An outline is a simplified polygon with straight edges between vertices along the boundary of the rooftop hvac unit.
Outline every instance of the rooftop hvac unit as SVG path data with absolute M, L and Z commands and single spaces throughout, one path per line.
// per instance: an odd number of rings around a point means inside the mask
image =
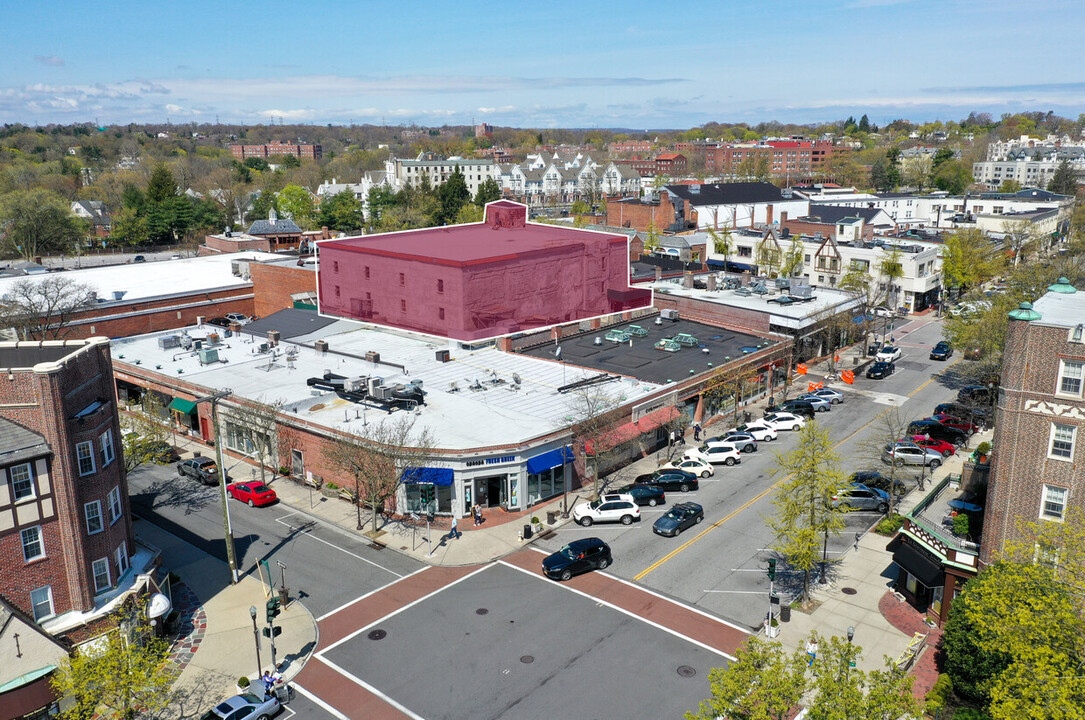
M 445 363 L 450 361 L 450 352 L 448 349 L 436 350 L 436 358 L 437 362 Z
M 323 340 L 319 340 L 314 343 L 314 349 L 319 352 L 324 353 L 328 352 L 328 345 L 327 341 Z
M 368 389 L 368 376 L 359 376 L 344 380 L 343 385 L 344 391 L 351 392 L 366 392 Z
M 676 309 L 664 309 L 660 311 L 660 316 L 664 319 L 675 321 L 679 320 L 679 311 Z
M 218 349 L 212 348 L 203 348 L 199 350 L 199 357 L 201 365 L 215 363 L 219 362 Z
M 367 361 L 376 363 L 380 361 L 380 353 L 375 351 L 366 351 L 365 356 L 366 361 Z
M 371 396 L 377 397 L 377 391 L 383 384 L 383 378 L 379 377 L 370 377 L 369 382 L 368 391 Z
M 158 345 L 161 350 L 166 350 L 180 347 L 181 343 L 180 335 L 168 335 L 158 338 Z
M 268 343 L 261 343 L 258 348 L 259 353 L 266 353 L 269 351 L 270 347 Z

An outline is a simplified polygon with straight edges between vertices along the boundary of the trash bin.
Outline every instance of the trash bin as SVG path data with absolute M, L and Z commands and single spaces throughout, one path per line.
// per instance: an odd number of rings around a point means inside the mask
M 779 613 L 779 618 L 780 622 L 789 622 L 791 613 L 791 605 L 781 605 Z
M 555 511 L 547 511 L 547 525 L 554 525 L 556 522 L 558 513 Z
M 524 524 L 522 534 L 524 540 L 530 539 L 533 535 L 532 526 L 529 524 Z
M 749 423 L 751 420 L 751 414 L 749 411 L 745 411 L 744 414 L 744 423 Z
M 291 689 L 289 685 L 280 681 L 274 685 L 274 694 L 280 703 L 287 703 L 291 698 Z
M 279 590 L 279 596 L 281 604 L 284 607 L 289 604 L 289 593 L 287 588 L 281 587 Z

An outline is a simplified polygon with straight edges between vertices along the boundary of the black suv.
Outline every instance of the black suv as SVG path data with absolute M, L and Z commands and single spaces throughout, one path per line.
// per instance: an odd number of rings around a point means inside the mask
M 890 484 L 890 478 L 875 470 L 854 472 L 848 482 L 861 484 L 871 488 L 874 488 L 889 492 Z M 899 479 L 895 479 L 891 482 L 894 488 L 894 494 L 898 497 L 905 495 L 908 491 L 908 486 Z
M 975 425 L 987 428 L 991 427 L 993 414 L 988 407 L 980 407 L 952 402 L 938 404 L 934 409 L 933 415 L 945 414 L 971 421 Z
M 657 505 L 665 504 L 666 500 L 665 491 L 659 486 L 647 484 L 629 484 L 615 491 L 620 494 L 629 494 L 637 505 L 645 505 L 653 507 Z
M 968 386 L 959 390 L 957 400 L 961 403 L 971 405 L 989 405 L 993 404 L 997 390 L 993 391 L 985 386 Z
M 920 420 L 909 423 L 906 435 L 926 435 L 931 438 L 951 443 L 957 446 L 964 446 L 967 442 L 968 434 L 961 430 L 945 425 L 933 420 Z
M 891 362 L 887 362 L 875 361 L 866 372 L 866 377 L 872 379 L 883 379 L 894 373 L 895 369 L 895 363 Z
M 930 353 L 929 358 L 933 360 L 946 360 L 953 355 L 953 351 L 951 345 L 947 342 L 941 341 L 933 347 Z
M 816 411 L 812 403 L 797 399 L 792 399 L 784 402 L 777 408 L 778 411 L 787 412 L 797 415 L 804 416 L 811 419 L 814 418 Z
M 569 580 L 575 575 L 595 569 L 604 569 L 612 563 L 612 556 L 610 547 L 601 539 L 592 537 L 573 541 L 542 561 L 542 572 L 546 577 L 557 580 Z
M 634 480 L 634 484 L 646 484 L 659 487 L 666 491 L 674 491 L 686 492 L 699 489 L 699 482 L 697 476 L 692 473 L 680 470 L 667 470 L 639 476 Z

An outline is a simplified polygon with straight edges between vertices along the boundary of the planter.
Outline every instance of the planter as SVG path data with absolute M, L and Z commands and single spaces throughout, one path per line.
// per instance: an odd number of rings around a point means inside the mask
M 774 618 L 771 622 L 766 620 L 765 626 L 766 636 L 770 638 L 775 638 L 779 636 L 780 632 L 780 628 L 777 620 Z
M 330 498 L 334 498 L 338 496 L 339 492 L 339 488 L 335 487 L 329 487 L 326 485 L 320 486 L 320 491 L 323 496 Z

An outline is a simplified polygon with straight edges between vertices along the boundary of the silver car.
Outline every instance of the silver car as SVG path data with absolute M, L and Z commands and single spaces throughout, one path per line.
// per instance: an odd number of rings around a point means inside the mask
M 911 444 L 888 444 L 883 450 L 882 461 L 900 466 L 907 465 L 926 465 L 932 470 L 940 466 L 944 459 L 941 453 L 935 450 Z
M 244 718 L 250 720 L 268 720 L 279 711 L 280 703 L 275 696 L 262 697 L 254 693 L 246 693 L 233 696 L 223 701 L 201 716 L 201 720 L 240 720 Z

